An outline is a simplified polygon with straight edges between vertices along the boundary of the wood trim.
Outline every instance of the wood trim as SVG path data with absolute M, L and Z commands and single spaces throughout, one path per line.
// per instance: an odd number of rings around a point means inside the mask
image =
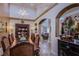
M 79 3 L 74 3 L 76 4 L 72 4 L 66 7 L 62 10 L 61 10 L 57 16 L 56 17 L 56 18 L 60 18 L 65 12 L 75 7 L 78 7 L 79 5 Z
M 12 17 L 4 16 L 0 16 L 0 18 L 6 18 L 10 20 L 12 19 L 15 20 L 19 20 L 30 21 L 35 21 L 31 19 L 26 19 L 18 18 Z
M 69 10 L 76 7 L 79 7 L 79 3 L 75 3 L 73 4 L 72 4 L 66 7 L 60 11 L 56 17 L 56 29 L 55 33 L 56 31 L 56 36 L 58 36 L 59 32 L 59 20 L 62 15 Z
M 47 21 L 46 17 L 45 19 L 42 19 L 39 23 L 39 25 L 42 24 L 46 19 Z
M 35 21 L 32 19 L 23 19 L 21 18 L 9 17 L 9 19 L 19 20 L 30 21 Z

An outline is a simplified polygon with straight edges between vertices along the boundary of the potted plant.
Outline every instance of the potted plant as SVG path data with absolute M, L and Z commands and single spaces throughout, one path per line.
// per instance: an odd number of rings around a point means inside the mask
M 66 27 L 68 30 L 68 34 L 70 34 L 71 30 L 72 27 L 75 23 L 71 16 L 70 16 L 68 17 L 67 17 L 64 23 Z M 72 30 L 73 30 L 73 29 L 72 28 Z

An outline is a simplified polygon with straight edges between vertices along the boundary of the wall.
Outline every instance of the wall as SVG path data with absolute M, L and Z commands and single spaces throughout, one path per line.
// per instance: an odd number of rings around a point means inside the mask
M 5 35 L 6 35 L 6 34 L 8 31 L 8 29 L 7 28 L 8 27 L 9 23 L 8 24 L 9 20 L 9 19 L 4 17 L 0 17 L 0 22 L 3 22 L 1 23 L 5 25 L 1 26 L 4 28 L 3 31 L 0 32 L 0 42 L 3 35 Z M 7 26 L 5 24 L 7 21 Z M 7 29 L 7 31 L 6 33 L 6 29 Z M 1 48 L 1 43 L 0 46 Z M 1 25 L 1 24 L 0 23 L 0 25 Z
M 8 3 L 0 3 L 0 16 L 5 16 L 5 17 L 9 16 L 9 12 Z
M 56 27 L 55 26 L 56 26 L 56 17 L 58 13 L 59 13 L 62 9 L 71 4 L 66 3 L 61 3 L 55 6 L 54 8 L 51 9 L 52 9 L 39 18 L 39 19 L 37 19 L 35 22 L 36 23 L 38 24 L 42 19 L 47 18 L 47 19 L 51 19 L 51 40 L 50 41 L 51 42 L 51 52 L 53 55 L 58 55 L 58 42 L 57 42 L 57 37 L 55 36 L 55 30 L 56 30 Z M 40 28 L 38 27 L 38 28 Z M 38 25 L 39 26 L 39 25 Z M 38 31 L 39 31 L 39 30 Z
M 10 29 L 10 34 L 12 31 L 14 35 L 15 33 L 15 24 L 21 24 L 21 20 L 10 19 L 10 27 L 9 25 Z M 33 30 L 34 24 L 33 26 L 33 21 L 29 21 L 25 20 L 24 23 L 25 24 L 29 24 L 30 26 L 30 33 L 32 28 Z
M 7 33 L 5 30 L 1 32 L 0 33 L 0 55 L 4 54 L 3 53 L 1 42 L 2 35 L 3 37 L 4 35 L 7 36 L 8 30 L 8 29 L 7 29 Z M 7 22 L 7 28 L 8 28 L 9 24 L 9 19 L 4 17 L 0 17 L 0 22 L 2 22 L 4 24 Z M 4 29 L 6 29 L 6 26 L 4 25 Z M 0 25 L 1 25 L 2 24 L 0 24 Z

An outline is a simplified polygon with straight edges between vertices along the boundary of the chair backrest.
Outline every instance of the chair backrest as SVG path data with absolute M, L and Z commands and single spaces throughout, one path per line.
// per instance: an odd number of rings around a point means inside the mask
M 34 44 L 35 42 L 35 34 L 33 32 L 31 35 L 31 39 Z
M 13 40 L 14 42 L 14 38 L 13 34 L 9 34 L 8 37 L 10 46 L 11 44 L 12 46 Z
M 10 55 L 13 56 L 33 56 L 34 54 L 34 46 L 28 42 L 29 43 L 25 42 L 22 42 L 15 45 L 15 46 L 10 49 Z
M 5 36 L 3 36 L 1 42 L 1 43 L 3 50 L 3 54 L 6 50 L 6 49 L 10 47 L 9 41 L 7 37 Z
M 3 50 L 3 54 L 6 50 L 6 47 L 4 41 L 1 41 L 1 43 Z
M 39 43 L 40 39 L 39 35 L 36 35 L 35 41 L 37 48 L 39 47 Z

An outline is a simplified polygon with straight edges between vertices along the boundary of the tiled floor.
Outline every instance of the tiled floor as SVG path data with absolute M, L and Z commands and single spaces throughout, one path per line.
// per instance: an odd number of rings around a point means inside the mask
M 0 50 L 0 57 L 3 53 L 3 51 L 1 47 Z
M 40 56 L 50 56 L 50 49 L 49 45 L 48 40 L 44 40 L 40 42 Z

